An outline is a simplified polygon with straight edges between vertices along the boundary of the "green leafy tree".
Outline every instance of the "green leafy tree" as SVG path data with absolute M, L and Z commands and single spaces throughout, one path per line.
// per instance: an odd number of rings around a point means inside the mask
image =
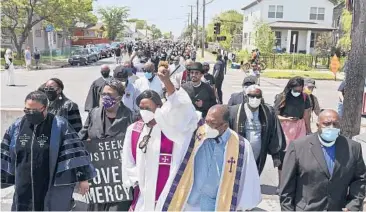
M 145 29 L 147 25 L 147 22 L 144 20 L 139 20 L 137 21 L 136 22 L 136 29 Z
M 95 16 L 92 15 L 92 0 L 87 0 L 79 1 L 73 0 L 71 1 L 65 0 L 4 0 L 1 3 L 2 16 L 1 21 L 1 27 L 3 31 L 10 35 L 11 38 L 18 53 L 22 52 L 22 45 L 28 37 L 31 30 L 36 24 L 43 22 L 54 23 L 56 26 L 61 28 L 71 26 L 74 20 L 84 20 L 89 19 L 89 21 L 95 20 Z M 17 54 L 17 59 L 20 59 L 22 54 Z
M 97 12 L 101 15 L 103 22 L 107 29 L 107 35 L 108 39 L 113 40 L 115 40 L 119 32 L 123 31 L 125 26 L 124 24 L 127 20 L 129 9 L 126 7 L 107 7 L 105 8 L 100 8 Z
M 333 40 L 332 33 L 328 32 L 324 32 L 319 35 L 318 36 L 316 40 L 315 48 L 317 53 L 323 55 L 327 55 L 331 50 L 333 46 Z
M 170 39 L 171 37 L 171 33 L 170 32 L 167 32 L 163 33 L 163 38 L 166 39 Z
M 260 22 L 257 22 L 255 25 L 254 42 L 256 47 L 263 53 L 272 53 L 272 50 L 275 44 L 275 35 L 271 28 L 268 24 Z
M 156 39 L 162 38 L 163 36 L 163 35 L 160 29 L 157 28 L 156 25 L 154 25 L 154 24 L 150 26 L 149 29 L 150 30 L 152 34 L 152 38 L 155 40 Z
M 350 50 L 351 46 L 351 38 L 352 20 L 352 14 L 348 10 L 344 9 L 341 18 L 341 25 L 343 33 L 342 37 L 340 38 L 338 42 L 338 46 L 342 48 L 343 50 L 348 51 Z
M 235 35 L 237 34 L 241 34 L 242 32 L 242 27 L 243 15 L 238 12 L 234 10 L 229 10 L 220 14 L 213 19 L 211 23 L 208 24 L 206 36 L 206 40 L 209 41 L 215 41 L 217 36 L 226 36 L 226 40 L 224 41 L 219 41 L 220 46 L 227 50 L 231 49 L 233 40 Z M 220 35 L 215 35 L 214 32 L 214 23 L 221 23 L 220 31 Z

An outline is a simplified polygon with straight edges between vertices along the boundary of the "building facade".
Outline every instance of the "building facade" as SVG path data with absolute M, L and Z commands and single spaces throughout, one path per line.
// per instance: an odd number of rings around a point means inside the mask
M 260 23 L 265 23 L 269 25 L 275 33 L 275 43 L 274 50 L 280 50 L 284 52 L 290 53 L 294 52 L 299 53 L 313 54 L 317 36 L 321 33 L 333 31 L 333 9 L 336 3 L 332 0 L 256 0 L 242 8 L 243 14 L 243 41 L 242 48 L 249 50 L 256 48 L 254 39 L 256 31 L 256 25 Z

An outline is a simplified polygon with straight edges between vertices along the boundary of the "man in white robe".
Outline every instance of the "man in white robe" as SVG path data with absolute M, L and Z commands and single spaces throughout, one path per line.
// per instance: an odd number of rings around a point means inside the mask
M 135 191 L 134 200 L 130 210 L 139 211 L 161 211 L 172 182 L 177 172 L 190 143 L 198 124 L 199 118 L 191 101 L 187 93 L 182 89 L 177 91 L 169 78 L 170 74 L 168 70 L 164 67 L 159 67 L 158 76 L 164 84 L 167 92 L 167 101 L 163 104 L 158 94 L 151 90 L 146 90 L 140 94 L 136 101 L 140 108 L 140 113 L 143 121 L 136 122 L 128 127 L 124 142 L 122 167 L 123 185 L 126 187 L 134 186 Z
M 144 73 L 144 77 L 141 77 L 135 81 L 135 85 L 136 87 L 139 91 L 141 93 L 146 90 L 153 90 L 159 94 L 161 98 L 162 96 L 163 98 L 163 85 L 161 80 L 156 75 L 154 63 L 148 62 L 144 65 L 143 71 Z
M 206 123 L 197 130 L 195 141 L 190 144 L 189 150 L 186 154 L 184 159 L 174 180 L 163 207 L 162 211 L 225 211 L 250 210 L 257 206 L 261 200 L 260 179 L 250 143 L 245 139 L 229 128 L 229 111 L 227 106 L 223 105 L 214 105 L 209 111 L 205 120 Z

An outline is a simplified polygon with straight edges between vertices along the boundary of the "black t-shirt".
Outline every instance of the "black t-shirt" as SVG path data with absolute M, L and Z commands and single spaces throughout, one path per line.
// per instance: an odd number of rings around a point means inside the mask
M 290 93 L 288 93 L 286 97 L 286 103 L 284 107 L 279 109 L 279 113 L 281 116 L 288 117 L 295 117 L 301 119 L 303 118 L 304 113 L 305 109 L 307 109 L 311 108 L 311 105 L 310 100 L 308 95 L 302 93 L 300 96 L 296 97 L 295 97 Z M 277 98 L 280 98 L 280 95 L 278 95 Z
M 211 86 L 215 85 L 215 80 L 213 76 L 214 75 L 209 74 L 205 74 L 204 76 L 205 82 L 206 83 L 210 85 Z
M 202 116 L 205 117 L 208 111 L 212 106 L 216 104 L 216 98 L 213 90 L 212 87 L 205 83 L 201 83 L 201 85 L 197 87 L 193 87 L 193 82 L 188 82 L 184 84 L 183 83 L 182 88 L 187 92 L 191 99 L 193 104 L 198 111 L 202 112 Z M 203 104 L 199 109 L 195 103 L 195 102 L 201 100 L 202 100 Z
M 344 82 L 346 81 L 342 81 L 342 82 L 339 86 L 338 91 L 343 93 L 341 94 L 344 95 L 344 91 L 346 83 Z

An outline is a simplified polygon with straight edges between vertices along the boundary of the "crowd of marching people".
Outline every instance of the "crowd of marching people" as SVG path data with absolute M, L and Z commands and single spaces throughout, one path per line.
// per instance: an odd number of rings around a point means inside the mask
M 87 211 L 224 211 L 253 210 L 261 201 L 260 177 L 268 154 L 272 157 L 274 167 L 278 169 L 279 180 L 277 193 L 280 197 L 281 210 L 292 211 L 362 211 L 366 188 L 366 170 L 360 145 L 340 134 L 340 118 L 336 111 L 329 109 L 320 110 L 319 101 L 312 91 L 316 88 L 314 80 L 297 77 L 290 79 L 282 92 L 275 96 L 273 106 L 264 102 L 263 91 L 254 76 L 247 76 L 243 81 L 243 89 L 237 93 L 232 93 L 228 104 L 223 104 L 223 85 L 227 64 L 225 56 L 218 55 L 214 64 L 196 62 L 196 48 L 190 44 L 170 42 L 139 42 L 123 44 L 115 54 L 117 66 L 113 70 L 107 65 L 101 65 L 99 78 L 92 82 L 83 108 L 89 113 L 83 124 L 78 106 L 63 93 L 64 85 L 60 79 L 52 78 L 40 85 L 39 89 L 28 94 L 25 99 L 24 116 L 16 120 L 6 131 L 1 144 L 1 187 L 15 185 L 12 210 L 31 211 L 69 211 L 74 207 L 73 194 L 76 184 L 80 193 L 89 198 Z M 120 165 L 110 175 L 106 174 L 109 164 L 99 165 L 100 155 Z M 314 113 L 318 118 L 316 132 L 311 130 L 311 120 Z M 88 149 L 93 142 L 98 142 L 98 149 Z

